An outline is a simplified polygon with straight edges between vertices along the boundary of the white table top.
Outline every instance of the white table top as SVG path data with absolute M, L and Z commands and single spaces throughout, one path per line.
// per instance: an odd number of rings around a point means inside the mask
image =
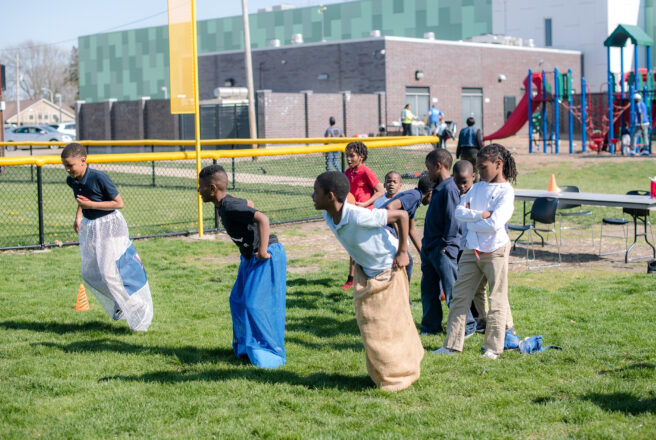
M 592 193 L 578 192 L 563 192 L 555 193 L 542 190 L 520 189 L 515 189 L 515 199 L 519 201 L 532 201 L 539 197 L 543 197 L 556 198 L 576 204 L 586 205 L 605 206 L 625 208 L 648 209 L 656 209 L 656 198 L 650 198 L 650 196 L 615 194 Z

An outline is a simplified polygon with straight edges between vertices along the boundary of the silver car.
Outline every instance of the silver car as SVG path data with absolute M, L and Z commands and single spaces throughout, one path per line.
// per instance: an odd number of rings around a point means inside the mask
M 4 137 L 6 142 L 40 141 L 51 142 L 70 142 L 74 139 L 70 135 L 62 133 L 48 126 L 40 126 L 28 125 L 5 130 Z M 16 146 L 6 146 L 8 151 L 12 151 L 16 149 Z M 51 145 L 50 149 L 57 149 L 60 147 L 56 145 Z M 20 145 L 19 148 L 29 148 L 29 145 Z

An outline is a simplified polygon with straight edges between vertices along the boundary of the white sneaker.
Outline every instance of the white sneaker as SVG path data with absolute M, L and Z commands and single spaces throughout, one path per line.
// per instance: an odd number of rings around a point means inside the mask
M 445 347 L 442 347 L 431 352 L 434 354 L 441 355 L 453 355 L 457 353 L 455 350 L 452 350 Z
M 486 350 L 482 356 L 493 360 L 497 360 L 499 356 L 499 355 L 489 350 Z

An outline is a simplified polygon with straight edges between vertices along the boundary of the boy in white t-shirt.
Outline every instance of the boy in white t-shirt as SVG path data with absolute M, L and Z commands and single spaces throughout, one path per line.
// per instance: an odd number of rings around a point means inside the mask
M 366 351 L 367 370 L 376 385 L 385 391 L 397 391 L 408 387 L 420 376 L 420 363 L 423 356 L 423 349 L 409 307 L 409 289 L 407 277 L 404 267 L 408 264 L 407 245 L 409 225 L 408 214 L 403 210 L 367 209 L 346 203 L 346 199 L 350 186 L 348 179 L 342 173 L 331 171 L 320 174 L 315 181 L 313 197 L 315 209 L 322 210 L 326 223 L 355 262 L 354 301 L 357 321 Z M 388 227 L 388 223 L 396 224 L 400 233 L 398 240 Z

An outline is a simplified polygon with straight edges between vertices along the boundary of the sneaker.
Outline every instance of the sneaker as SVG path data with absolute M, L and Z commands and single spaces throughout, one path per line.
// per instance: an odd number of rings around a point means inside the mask
M 486 324 L 486 322 L 482 321 L 478 323 L 477 322 L 476 333 L 485 334 Z
M 464 336 L 464 339 L 467 339 L 474 335 L 477 332 L 473 331 L 471 331 L 468 333 L 466 332 Z
M 431 352 L 434 354 L 439 355 L 453 355 L 457 353 L 455 350 L 452 350 L 445 347 L 442 347 Z
M 340 289 L 345 290 L 350 290 L 353 286 L 354 282 L 352 281 L 347 281 L 345 284 L 340 287 Z
M 499 355 L 489 350 L 486 350 L 482 356 L 493 360 L 497 360 L 499 356 Z
M 122 310 L 120 309 L 116 309 L 112 317 L 113 320 L 119 320 L 124 319 Z

